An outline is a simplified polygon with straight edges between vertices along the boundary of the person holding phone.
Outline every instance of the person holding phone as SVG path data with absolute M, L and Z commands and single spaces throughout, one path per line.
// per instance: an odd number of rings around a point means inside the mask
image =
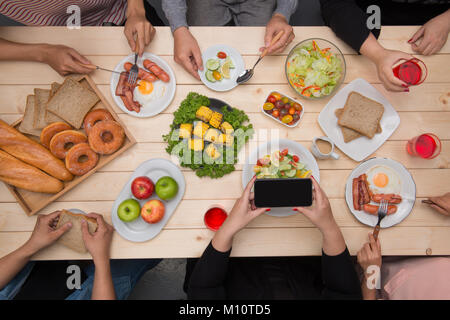
M 268 46 L 268 53 L 279 52 L 283 51 L 286 47 L 295 37 L 293 29 L 289 24 L 290 17 L 296 11 L 298 0 L 238 0 L 224 1 L 220 0 L 200 1 L 178 0 L 162 0 L 162 7 L 171 27 L 174 39 L 174 60 L 193 76 L 199 80 L 198 70 L 203 70 L 202 54 L 196 39 L 189 30 L 189 25 L 198 26 L 266 26 L 266 31 L 264 37 L 264 47 L 259 48 L 261 52 Z M 278 41 L 269 47 L 273 38 L 281 31 L 285 32 Z
M 126 299 L 131 292 L 137 282 L 144 273 L 158 264 L 160 259 L 124 260 L 110 260 L 110 248 L 114 230 L 112 226 L 105 222 L 102 215 L 94 213 L 86 215 L 97 221 L 98 227 L 95 233 L 90 234 L 86 223 L 82 224 L 83 238 L 86 247 L 93 259 L 92 263 L 88 263 L 69 261 L 30 261 L 36 253 L 52 245 L 66 232 L 72 227 L 70 222 L 56 230 L 55 227 L 61 211 L 56 211 L 47 215 L 37 215 L 36 225 L 30 237 L 22 246 L 0 259 L 0 300 L 32 300 L 36 299 L 43 300 L 50 299 L 83 300 L 94 299 L 99 300 Z M 69 266 L 83 265 L 81 276 L 82 283 L 79 289 L 70 289 L 67 285 L 69 275 L 67 271 Z
M 450 11 L 448 1 L 438 1 L 416 0 L 411 1 L 387 0 L 320 0 L 322 16 L 326 24 L 342 39 L 356 51 L 370 59 L 376 66 L 379 78 L 386 89 L 390 91 L 409 92 L 408 85 L 393 74 L 392 68 L 402 59 L 410 60 L 414 56 L 401 51 L 384 48 L 377 40 L 380 33 L 380 28 L 369 29 L 368 23 L 376 20 L 374 15 L 378 15 L 381 25 L 417 25 L 421 26 L 407 41 L 414 53 L 425 55 L 437 54 L 447 41 L 450 28 Z M 371 11 L 378 7 L 379 12 Z
M 318 183 L 313 178 L 314 192 L 314 204 L 310 207 L 298 207 L 294 209 L 309 218 L 322 234 L 322 257 L 230 258 L 234 236 L 254 219 L 271 208 L 256 208 L 253 203 L 254 195 L 251 191 L 256 179 L 254 176 L 246 187 L 242 195 L 236 202 L 227 219 L 216 233 L 206 249 L 200 259 L 188 260 L 185 287 L 189 299 L 346 299 L 361 299 L 361 291 L 358 278 L 341 232 L 334 219 L 328 199 Z

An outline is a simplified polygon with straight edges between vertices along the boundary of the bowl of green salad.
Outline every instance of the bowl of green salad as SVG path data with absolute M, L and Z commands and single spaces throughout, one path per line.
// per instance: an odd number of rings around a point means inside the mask
M 307 99 L 320 99 L 332 95 L 338 88 L 344 80 L 346 71 L 346 65 L 344 57 L 339 48 L 329 41 L 324 39 L 317 38 L 315 39 L 307 39 L 297 44 L 290 52 L 287 57 L 285 65 L 286 76 L 290 87 L 301 96 Z

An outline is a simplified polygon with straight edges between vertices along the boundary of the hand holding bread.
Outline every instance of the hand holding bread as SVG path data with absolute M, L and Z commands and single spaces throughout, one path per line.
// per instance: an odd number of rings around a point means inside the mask
M 98 225 L 97 229 L 94 233 L 90 233 L 88 229 L 88 225 L 86 221 L 82 221 L 81 225 L 82 227 L 82 234 L 84 242 L 86 248 L 92 256 L 95 263 L 100 262 L 104 262 L 109 261 L 110 257 L 110 250 L 111 244 L 114 228 L 105 221 L 102 215 L 94 213 L 90 213 L 86 216 L 96 220 Z
M 56 211 L 47 215 L 38 214 L 37 221 L 31 236 L 24 246 L 27 250 L 32 255 L 45 248 L 49 246 L 55 242 L 72 227 L 72 223 L 67 223 L 63 225 L 58 229 L 56 229 L 56 224 L 60 216 L 61 211 Z

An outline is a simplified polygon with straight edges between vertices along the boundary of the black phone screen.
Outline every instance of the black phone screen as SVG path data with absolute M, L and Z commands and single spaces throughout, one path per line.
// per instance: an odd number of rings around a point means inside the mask
M 304 179 L 256 179 L 254 186 L 254 198 L 255 206 L 260 208 L 267 207 L 289 207 L 312 206 L 312 182 L 310 178 Z

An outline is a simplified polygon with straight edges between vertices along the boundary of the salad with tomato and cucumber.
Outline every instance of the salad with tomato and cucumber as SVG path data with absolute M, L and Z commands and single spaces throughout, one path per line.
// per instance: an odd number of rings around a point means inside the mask
M 207 60 L 205 65 L 206 67 L 205 76 L 208 81 L 213 83 L 218 81 L 222 81 L 224 79 L 230 79 L 230 69 L 234 69 L 235 67 L 232 59 L 228 56 L 226 52 L 218 51 L 215 58 L 211 58 Z
M 288 149 L 285 149 L 281 151 L 278 150 L 257 160 L 257 164 L 255 165 L 253 169 L 258 179 L 277 178 L 308 178 L 311 176 L 312 172 L 307 166 L 306 164 L 302 163 L 300 158 L 296 155 L 290 154 Z
M 315 40 L 313 40 L 293 49 L 288 58 L 286 66 L 286 70 L 289 82 L 293 89 L 301 95 L 305 97 L 319 98 L 330 94 L 338 84 L 343 72 L 342 62 L 336 55 L 331 52 L 331 48 L 320 48 Z

